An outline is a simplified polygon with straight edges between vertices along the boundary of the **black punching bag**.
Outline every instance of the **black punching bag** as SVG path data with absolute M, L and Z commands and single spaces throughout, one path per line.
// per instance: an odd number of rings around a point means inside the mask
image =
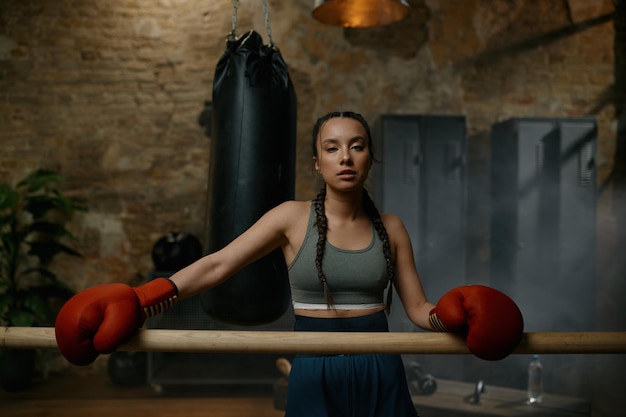
M 282 202 L 293 199 L 295 184 L 296 98 L 286 65 L 279 51 L 273 46 L 264 45 L 261 36 L 253 30 L 238 39 L 228 41 L 226 50 L 218 62 L 214 78 L 211 146 L 209 178 L 208 223 L 209 232 L 207 249 L 209 253 L 219 250 L 247 229 L 265 213 Z M 226 323 L 240 325 L 253 325 L 269 323 L 278 319 L 286 312 L 290 302 L 290 293 L 286 266 L 281 250 L 277 249 L 269 255 L 246 267 L 224 283 L 203 293 L 201 299 L 204 310 L 215 319 Z

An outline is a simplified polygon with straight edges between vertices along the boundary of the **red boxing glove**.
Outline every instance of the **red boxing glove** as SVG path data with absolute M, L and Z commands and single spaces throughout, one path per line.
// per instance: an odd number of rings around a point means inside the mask
M 99 285 L 80 292 L 71 298 L 61 309 L 56 319 L 55 328 L 56 339 L 59 350 L 68 361 L 76 365 L 87 365 L 93 362 L 99 354 L 107 354 L 112 352 L 129 339 L 144 322 L 147 317 L 153 316 L 169 308 L 176 300 L 178 291 L 174 283 L 167 278 L 157 278 L 144 285 L 134 288 L 122 283 Z
M 429 317 L 430 324 L 435 331 L 440 331 L 466 333 L 466 343 L 470 351 L 479 358 L 493 361 L 502 359 L 512 353 L 519 343 L 523 334 L 523 318 L 521 312 L 515 302 L 505 294 L 495 289 L 480 285 L 469 285 L 452 289 L 441 297 L 435 308 L 431 310 Z

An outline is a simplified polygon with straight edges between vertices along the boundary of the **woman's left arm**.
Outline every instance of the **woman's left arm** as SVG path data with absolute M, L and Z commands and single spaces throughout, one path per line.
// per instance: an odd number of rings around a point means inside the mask
M 383 214 L 382 218 L 389 237 L 392 252 L 394 260 L 395 275 L 394 276 L 394 285 L 408 317 L 416 325 L 421 328 L 428 330 L 433 330 L 428 321 L 430 310 L 436 306 L 429 302 L 424 292 L 420 278 L 415 264 L 412 246 L 409 234 L 405 226 L 400 218 L 391 214 Z

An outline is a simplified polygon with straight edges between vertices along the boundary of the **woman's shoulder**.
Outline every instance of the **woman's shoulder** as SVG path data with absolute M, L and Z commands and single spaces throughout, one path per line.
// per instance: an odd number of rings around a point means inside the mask
M 311 205 L 311 201 L 306 201 L 290 200 L 279 204 L 268 213 L 272 215 L 272 217 L 276 217 L 289 222 L 293 221 L 299 218 L 307 217 L 310 211 Z
M 289 200 L 279 204 L 275 209 L 276 210 L 282 212 L 298 212 L 296 213 L 304 212 L 308 212 L 310 209 L 312 204 L 311 200 L 304 201 L 296 200 Z
M 394 214 L 390 213 L 381 213 L 381 218 L 385 226 L 385 228 L 390 229 L 394 229 L 399 227 L 404 228 L 404 226 L 403 222 L 400 217 Z
M 278 229 L 280 229 L 292 248 L 290 253 L 288 249 L 285 253 L 286 260 L 291 259 L 293 257 L 304 240 L 310 215 L 311 201 L 300 201 L 292 200 L 281 203 L 270 212 L 274 223 Z
M 395 214 L 387 213 L 381 213 L 381 219 L 389 236 L 391 240 L 400 241 L 398 240 L 403 240 L 408 237 L 408 233 L 406 228 L 401 218 Z

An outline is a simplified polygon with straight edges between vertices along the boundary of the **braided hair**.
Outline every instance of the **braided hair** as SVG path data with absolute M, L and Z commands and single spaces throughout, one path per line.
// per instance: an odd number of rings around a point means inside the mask
M 326 235 L 328 227 L 327 218 L 325 212 L 325 206 L 326 188 L 324 185 L 312 203 L 316 216 L 316 224 L 318 232 L 318 239 L 316 247 L 316 253 L 315 262 L 318 278 L 323 286 L 324 294 L 326 302 L 329 308 L 334 308 L 334 303 L 332 295 L 330 290 L 322 267 L 322 263 L 326 242 Z M 364 210 L 371 221 L 379 237 L 383 244 L 383 253 L 386 262 L 389 287 L 387 294 L 386 307 L 389 312 L 392 300 L 392 286 L 394 274 L 394 270 L 390 245 L 388 235 L 385 227 L 382 221 L 380 214 L 368 192 L 364 188 L 363 193 L 362 202 Z M 352 112 L 347 111 L 343 112 L 332 112 L 325 115 L 318 119 L 314 126 L 312 133 L 312 138 L 313 154 L 317 157 L 317 139 L 320 131 L 325 122 L 333 118 L 339 118 L 344 117 L 356 120 L 363 126 L 367 134 L 368 140 L 368 146 L 372 160 L 375 160 L 373 154 L 371 134 L 369 126 L 365 119 L 359 114 Z

